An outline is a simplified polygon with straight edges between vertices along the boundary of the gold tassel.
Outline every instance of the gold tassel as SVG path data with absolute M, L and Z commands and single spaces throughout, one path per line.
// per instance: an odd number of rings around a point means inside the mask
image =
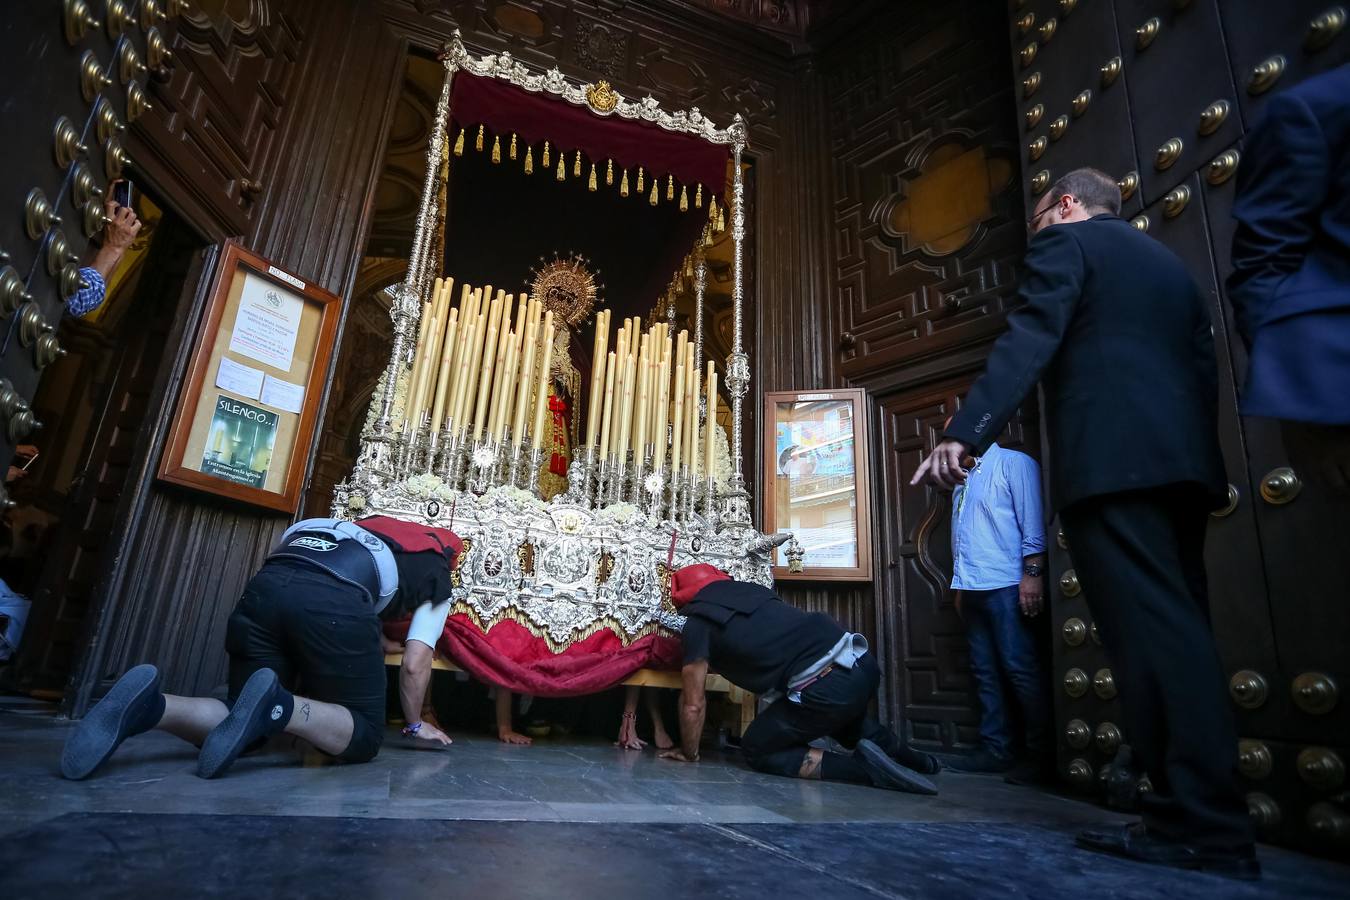
M 715 196 L 711 196 L 709 203 L 709 216 L 710 224 L 715 224 L 717 213 L 717 205 Z
M 680 196 L 680 211 L 683 212 L 687 211 L 688 207 L 687 186 L 682 184 Z
M 465 129 L 462 127 L 454 145 L 454 156 L 462 156 L 465 140 Z
M 711 231 L 711 227 L 705 227 L 703 234 L 704 234 L 704 240 L 703 242 L 705 247 L 711 247 L 713 243 Z
M 564 160 L 560 154 L 556 174 L 556 180 L 560 182 L 564 181 L 566 176 Z
M 513 160 L 517 159 L 517 136 L 513 131 L 509 149 L 509 158 Z
M 725 228 L 725 218 L 724 220 L 723 210 L 719 209 L 717 219 L 716 231 L 719 233 L 723 232 Z
M 673 176 L 668 173 L 668 177 L 666 193 L 666 200 L 671 201 L 674 199 Z
M 700 182 L 696 188 L 695 207 L 701 209 L 703 205 L 702 190 L 702 186 Z
M 623 172 L 620 187 L 620 196 L 625 198 L 629 196 L 629 182 L 626 168 Z
M 478 152 L 484 150 L 484 126 L 480 124 L 477 134 L 475 148 Z
M 607 163 L 606 183 L 608 187 L 613 185 L 613 162 L 611 158 Z
M 597 190 L 597 174 L 595 164 L 592 162 L 589 179 L 588 189 L 593 192 Z
M 550 158 L 550 148 L 549 141 L 546 140 L 544 145 L 542 157 L 542 165 L 546 168 L 550 167 L 551 163 Z
M 658 187 L 657 180 L 653 179 L 649 200 L 650 205 L 654 206 L 658 205 Z
M 532 147 L 528 146 L 525 158 L 524 169 L 526 174 L 533 174 L 534 168 L 532 153 Z
M 644 171 L 642 166 L 639 167 L 637 178 L 636 190 L 640 195 L 644 190 Z
M 499 136 L 494 136 L 494 140 L 491 158 L 493 163 L 497 164 L 501 162 L 501 153 L 500 140 Z
M 581 154 L 579 150 L 575 152 L 574 160 L 573 175 L 575 177 L 580 177 L 582 173 L 581 162 Z

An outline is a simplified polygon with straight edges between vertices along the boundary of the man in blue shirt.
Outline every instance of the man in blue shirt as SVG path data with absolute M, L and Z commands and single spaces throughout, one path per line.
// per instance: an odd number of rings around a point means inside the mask
M 112 199 L 113 193 L 111 187 L 104 205 L 108 221 L 103 231 L 101 244 L 97 249 L 90 264 L 79 269 L 83 284 L 77 292 L 66 301 L 67 312 L 73 317 L 82 318 L 97 309 L 106 299 L 108 281 L 142 228 L 142 224 L 132 207 L 122 206 Z
M 954 489 L 952 523 L 953 579 L 956 609 L 966 622 L 971 662 L 981 707 L 980 748 L 973 756 L 951 760 L 947 765 L 954 771 L 1000 773 L 1012 768 L 1014 754 L 1002 686 L 1005 676 L 1021 706 L 1027 748 L 1034 765 L 1044 764 L 1047 754 L 1048 710 L 1034 644 L 1027 621 L 1041 612 L 1044 596 L 1045 531 L 1042 514 L 1040 472 L 1036 461 L 1022 452 L 1004 449 L 994 442 L 984 454 L 970 462 L 968 479 Z

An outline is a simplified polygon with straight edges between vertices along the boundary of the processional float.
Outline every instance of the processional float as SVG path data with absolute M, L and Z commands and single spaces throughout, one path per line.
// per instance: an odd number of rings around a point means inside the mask
M 571 84 L 556 68 L 535 74 L 506 53 L 476 57 L 467 52 L 456 32 L 443 53 L 445 75 L 430 139 L 425 183 L 406 278 L 391 293 L 392 353 L 372 401 L 355 468 L 335 492 L 334 516 L 383 515 L 451 528 L 465 540 L 446 635 L 453 657 L 476 675 L 512 689 L 539 694 L 583 693 L 613 684 L 641 666 L 673 661 L 669 640 L 684 624 L 669 600 L 670 573 L 694 562 L 710 562 L 739 579 L 771 586 L 770 553 L 790 535 L 765 536 L 753 528 L 743 472 L 742 410 L 751 375 L 742 341 L 744 208 L 741 160 L 748 138 L 740 115 L 722 130 L 697 111 L 665 113 L 651 97 L 631 102 L 605 84 Z M 598 131 L 587 144 L 590 187 L 615 185 L 614 159 L 603 154 L 605 129 L 618 130 L 630 149 L 635 135 L 723 148 L 718 181 L 675 184 L 675 174 L 623 158 L 618 190 L 627 197 L 632 173 L 638 202 L 676 202 L 691 215 L 702 211 L 707 188 L 707 225 L 692 254 L 696 310 L 694 335 L 672 334 L 673 305 L 648 325 L 631 318 L 613 332 L 608 310 L 597 315 L 583 442 L 572 450 L 565 491 L 546 498 L 539 489 L 555 333 L 573 311 L 546 298 L 463 286 L 441 276 L 447 174 L 469 142 L 499 162 L 509 133 L 509 157 L 531 174 L 537 156 L 546 177 L 584 176 L 582 149 L 536 141 L 540 115 L 555 111 Z M 733 345 L 723 371 L 730 402 L 730 438 L 715 424 L 718 372 L 703 356 L 704 245 L 729 215 L 732 243 Z M 583 669 L 560 679 L 531 641 L 555 656 L 575 651 Z M 502 118 L 502 90 L 527 92 L 515 99 L 529 106 L 518 130 Z M 458 109 L 491 104 L 494 90 L 495 135 Z M 731 163 L 731 192 L 719 208 L 728 157 Z M 493 640 L 500 627 L 516 638 Z M 452 148 L 452 115 L 459 129 Z

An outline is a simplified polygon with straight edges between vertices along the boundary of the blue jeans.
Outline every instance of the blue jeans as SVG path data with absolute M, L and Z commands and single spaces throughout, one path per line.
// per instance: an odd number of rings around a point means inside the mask
M 1048 707 L 1034 645 L 1027 621 L 1018 608 L 1019 585 L 984 591 L 962 591 L 962 610 L 967 629 L 971 667 L 976 681 L 981 710 L 980 736 L 985 749 L 997 758 L 1008 759 L 1013 756 L 1002 681 L 1006 677 L 1018 699 L 1023 715 L 1027 748 L 1034 755 L 1047 751 Z

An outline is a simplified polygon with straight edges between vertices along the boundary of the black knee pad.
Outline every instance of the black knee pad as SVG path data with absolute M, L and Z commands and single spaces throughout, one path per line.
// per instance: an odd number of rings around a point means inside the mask
M 362 763 L 367 762 L 375 758 L 379 751 L 383 741 L 383 728 L 358 715 L 353 714 L 353 735 L 348 745 L 337 757 L 345 762 Z

